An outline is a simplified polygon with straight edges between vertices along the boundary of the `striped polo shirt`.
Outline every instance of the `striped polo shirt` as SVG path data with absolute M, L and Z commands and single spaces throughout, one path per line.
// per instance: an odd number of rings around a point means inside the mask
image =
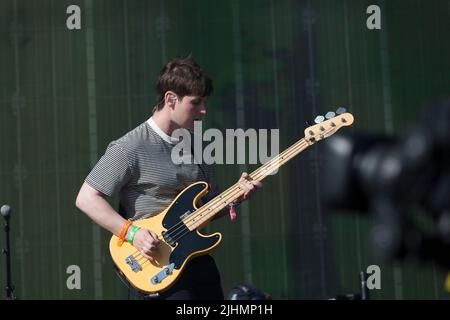
M 208 200 L 218 193 L 214 180 L 214 176 L 211 165 L 203 164 L 199 165 L 192 162 L 188 164 L 174 164 L 171 157 L 172 150 L 178 142 L 163 132 L 151 118 L 120 138 L 110 143 L 105 152 L 85 180 L 87 184 L 105 195 L 119 199 L 122 206 L 126 212 L 125 217 L 134 220 L 151 217 L 163 211 L 184 188 L 197 181 L 207 181 L 212 188 L 208 194 Z

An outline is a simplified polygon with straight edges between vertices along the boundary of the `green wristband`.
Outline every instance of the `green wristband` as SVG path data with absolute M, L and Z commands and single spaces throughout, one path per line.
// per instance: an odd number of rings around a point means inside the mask
M 133 244 L 133 240 L 136 232 L 141 228 L 137 226 L 132 226 L 130 233 L 127 239 L 127 241 L 131 244 Z

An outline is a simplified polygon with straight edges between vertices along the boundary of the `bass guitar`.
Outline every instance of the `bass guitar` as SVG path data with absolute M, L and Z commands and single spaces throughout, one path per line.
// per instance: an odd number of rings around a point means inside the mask
M 126 241 L 122 246 L 118 246 L 118 237 L 113 235 L 109 245 L 111 256 L 120 274 L 127 279 L 130 284 L 139 290 L 148 294 L 161 292 L 167 289 L 176 282 L 188 261 L 195 256 L 206 254 L 216 248 L 221 241 L 222 235 L 218 233 L 208 235 L 202 234 L 199 230 L 206 224 L 218 213 L 241 196 L 244 192 L 238 182 L 202 206 L 199 206 L 200 200 L 208 191 L 208 183 L 201 181 L 192 184 L 183 190 L 164 211 L 155 216 L 133 222 L 134 225 L 151 230 L 157 234 L 161 242 L 153 260 L 148 260 L 141 255 L 140 251 Z M 309 127 L 304 131 L 305 136 L 290 147 L 270 160 L 250 174 L 251 179 L 261 181 L 291 159 L 315 143 L 332 135 L 344 126 L 350 126 L 354 120 L 353 116 L 340 108 L 336 113 L 330 112 L 324 117 L 320 116 L 316 118 L 316 124 Z

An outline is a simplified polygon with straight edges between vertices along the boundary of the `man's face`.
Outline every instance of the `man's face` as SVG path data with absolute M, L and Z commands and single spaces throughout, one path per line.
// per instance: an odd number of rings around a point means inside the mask
M 185 96 L 180 101 L 179 97 L 176 101 L 172 114 L 172 120 L 181 128 L 185 128 L 190 130 L 194 130 L 194 121 L 203 119 L 201 118 L 206 115 L 206 103 L 207 97 L 189 96 Z

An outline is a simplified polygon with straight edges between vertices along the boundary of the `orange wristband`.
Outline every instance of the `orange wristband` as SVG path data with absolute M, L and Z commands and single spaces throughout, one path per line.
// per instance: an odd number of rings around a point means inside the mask
M 124 243 L 126 234 L 128 230 L 128 229 L 132 223 L 132 221 L 130 220 L 126 220 L 119 234 L 119 240 L 117 245 L 120 246 Z

